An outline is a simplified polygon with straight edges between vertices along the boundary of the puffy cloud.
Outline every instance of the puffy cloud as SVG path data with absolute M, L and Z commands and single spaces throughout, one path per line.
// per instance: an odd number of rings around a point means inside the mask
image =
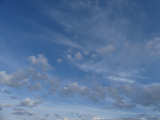
M 4 104 L 0 104 L 0 110 L 1 110 L 6 107 L 11 107 L 13 105 L 6 103 L 2 103 Z
M 79 52 L 78 51 L 75 55 L 75 59 L 80 60 L 82 59 L 82 54 Z
M 107 90 L 106 88 L 99 85 L 95 83 L 93 84 L 92 88 L 89 88 L 85 86 L 80 86 L 78 83 L 74 82 L 72 83 L 70 83 L 66 85 L 62 90 L 61 88 L 61 94 L 64 96 L 74 96 L 72 95 L 77 94 L 85 97 L 89 99 L 90 100 L 95 101 L 93 102 L 98 102 L 100 100 L 105 99 L 106 95 L 106 90 Z
M 37 72 L 34 68 L 28 67 L 27 70 L 27 75 L 29 76 L 34 80 L 47 80 L 48 78 L 48 76 L 47 75 L 43 73 Z
M 70 54 L 68 55 L 67 56 L 68 61 L 69 60 L 73 60 L 72 56 Z
M 38 100 L 34 101 L 30 101 L 32 100 L 29 98 L 24 99 L 26 100 L 21 101 L 18 105 L 18 106 L 27 107 L 33 107 L 38 105 L 42 103 L 43 102 Z
M 23 109 L 15 109 L 12 113 L 12 114 L 19 115 L 25 115 L 32 116 L 36 114 L 32 111 L 26 111 Z
M 28 59 L 32 64 L 37 66 L 43 70 L 46 71 L 52 68 L 51 65 L 48 64 L 48 59 L 43 55 L 45 54 L 38 54 L 38 56 L 37 57 L 33 56 L 29 56 Z
M 12 87 L 14 87 L 18 88 L 23 86 L 28 82 L 28 78 L 27 74 L 20 70 L 11 74 L 8 74 L 4 71 L 0 71 L 0 84 Z
M 57 59 L 57 62 L 60 63 L 62 62 L 62 59 Z
M 98 52 L 96 53 L 102 54 L 106 54 L 111 53 L 115 50 L 115 46 L 113 45 L 106 45 L 106 46 L 96 50 Z
M 33 85 L 28 84 L 27 86 L 28 90 L 32 91 L 39 90 L 43 87 L 42 86 L 41 83 L 36 83 Z
M 50 85 L 49 94 L 54 94 L 57 90 L 59 87 L 60 81 L 56 80 L 50 80 Z
M 79 86 L 78 83 L 74 82 L 73 83 L 67 84 L 67 86 L 62 89 L 61 88 L 61 93 L 66 96 L 71 96 L 75 93 L 77 93 L 81 95 L 86 95 L 90 93 L 90 90 L 85 86 Z
M 136 95 L 134 96 L 136 96 L 133 100 L 134 102 L 140 104 L 144 106 L 155 105 L 160 104 L 160 93 L 159 95 L 160 88 L 160 84 L 154 84 L 152 85 L 145 86 L 139 91 L 137 91 Z

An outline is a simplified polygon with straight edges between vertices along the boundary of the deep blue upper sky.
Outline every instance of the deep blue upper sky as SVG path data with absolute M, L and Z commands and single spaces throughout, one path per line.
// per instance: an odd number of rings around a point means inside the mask
M 19 0 L 1 0 L 0 3 L 0 99 L 0 119 L 6 120 L 10 119 L 23 120 L 110 120 L 160 120 L 160 97 L 159 93 L 160 89 L 159 73 L 160 67 L 160 22 L 160 0 L 149 0 L 50 0 L 46 1 L 40 0 L 29 0 L 25 1 Z

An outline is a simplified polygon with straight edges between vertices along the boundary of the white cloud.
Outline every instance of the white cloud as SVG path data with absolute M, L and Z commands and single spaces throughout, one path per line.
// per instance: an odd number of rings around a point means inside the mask
M 82 54 L 79 52 L 78 51 L 75 55 L 75 59 L 80 60 L 82 59 Z
M 60 63 L 62 62 L 62 59 L 57 59 L 57 62 Z
M 15 109 L 12 113 L 12 114 L 19 115 L 25 115 L 32 116 L 36 114 L 32 111 L 26 111 L 23 109 Z
M 18 87 L 16 88 L 24 86 L 28 81 L 28 77 L 27 74 L 20 70 L 18 71 L 17 71 L 11 74 L 8 74 L 4 71 L 0 71 L 0 84 L 12 87 Z
M 24 99 L 26 100 L 21 101 L 18 105 L 18 106 L 27 107 L 33 107 L 38 105 L 42 103 L 43 102 L 38 100 L 34 101 L 30 101 L 32 100 L 29 98 Z
M 73 60 L 72 55 L 68 54 L 70 55 L 67 55 L 67 59 L 69 60 Z
M 96 53 L 102 54 L 106 54 L 111 53 L 115 50 L 115 46 L 113 45 L 106 45 L 106 46 L 96 50 L 98 52 Z
M 51 65 L 48 64 L 48 59 L 43 55 L 45 54 L 38 54 L 38 56 L 37 57 L 33 56 L 29 56 L 28 59 L 32 64 L 37 66 L 43 70 L 46 71 L 52 68 Z
M 0 110 L 1 110 L 6 107 L 11 107 L 13 105 L 6 103 L 2 103 L 4 104 L 0 104 Z

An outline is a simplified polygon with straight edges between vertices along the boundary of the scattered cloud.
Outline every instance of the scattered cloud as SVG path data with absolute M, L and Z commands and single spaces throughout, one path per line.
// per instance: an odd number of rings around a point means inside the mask
M 12 113 L 12 114 L 19 115 L 25 115 L 32 116 L 36 114 L 32 111 L 27 111 L 23 109 L 15 109 Z
M 50 64 L 48 63 L 48 59 L 43 55 L 45 54 L 38 54 L 37 58 L 36 56 L 29 56 L 28 59 L 32 64 L 37 66 L 43 70 L 46 71 L 51 69 L 52 68 Z
M 82 54 L 79 52 L 78 51 L 75 55 L 75 59 L 80 60 L 82 59 Z
M 18 105 L 18 106 L 25 107 L 31 107 L 31 108 L 38 105 L 42 103 L 43 102 L 38 100 L 34 101 L 30 101 L 32 100 L 29 98 L 24 99 L 26 100 L 21 101 Z
M 4 104 L 0 104 L 0 110 L 4 110 L 2 109 L 6 107 L 11 107 L 13 105 L 6 103 L 2 103 Z
M 30 78 L 31 77 L 32 80 L 47 80 L 49 78 L 46 74 L 38 72 L 33 68 L 29 67 L 27 69 L 27 74 Z
M 27 85 L 28 90 L 31 91 L 40 90 L 42 88 L 42 84 L 40 83 L 36 83 L 32 85 L 30 84 Z
M 27 74 L 20 70 L 18 71 L 17 71 L 11 74 L 8 74 L 4 71 L 0 71 L 0 84 L 12 87 L 19 88 L 25 85 L 26 83 L 27 85 L 28 79 Z

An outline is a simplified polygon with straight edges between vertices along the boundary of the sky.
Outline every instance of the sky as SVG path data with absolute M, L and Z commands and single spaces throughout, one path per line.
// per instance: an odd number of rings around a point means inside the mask
M 0 0 L 0 120 L 160 120 L 160 67 L 160 12 L 160 0 L 67 0 Z

